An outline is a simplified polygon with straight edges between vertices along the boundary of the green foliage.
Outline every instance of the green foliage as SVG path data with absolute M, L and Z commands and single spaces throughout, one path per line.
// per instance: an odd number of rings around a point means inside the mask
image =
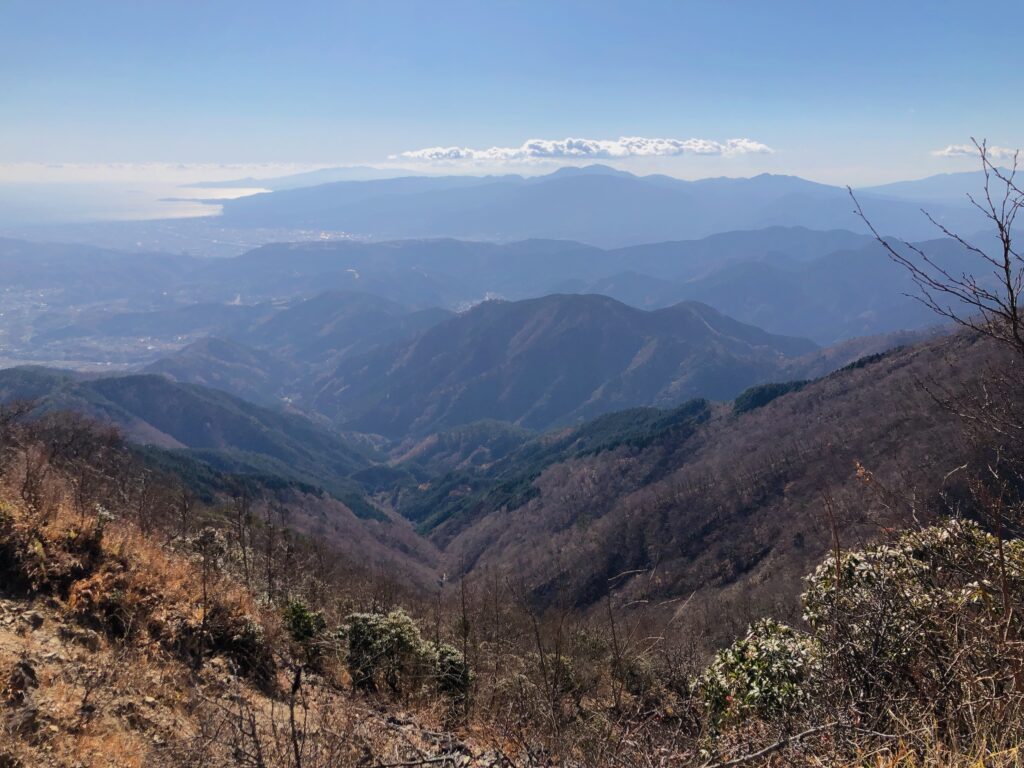
M 307 474 L 301 474 L 270 458 L 252 453 L 197 450 L 173 450 L 144 446 L 131 446 L 131 451 L 149 466 L 162 473 L 175 478 L 196 494 L 203 503 L 214 504 L 220 495 L 244 492 L 255 498 L 265 491 L 277 492 L 291 490 L 312 495 L 327 493 L 343 503 L 358 517 L 364 519 L 386 521 L 388 517 L 365 499 L 362 482 L 354 478 L 333 477 L 326 481 Z
M 284 607 L 283 618 L 285 627 L 294 642 L 305 648 L 310 648 L 315 639 L 326 629 L 326 622 L 321 612 L 311 610 L 306 604 L 299 600 L 292 600 Z
M 355 516 L 365 520 L 375 520 L 381 522 L 388 522 L 387 516 L 372 504 L 368 502 L 364 496 L 360 493 L 354 492 L 350 492 L 334 496 L 339 500 L 343 502 L 352 512 Z
M 709 403 L 703 399 L 694 399 L 672 409 L 638 408 L 615 412 L 598 417 L 576 429 L 572 446 L 574 456 L 590 455 L 624 446 L 640 449 L 668 439 L 682 440 L 691 434 L 695 426 L 703 422 L 709 414 Z
M 233 450 L 205 450 L 194 449 L 187 451 L 187 455 L 209 466 L 211 471 L 236 477 L 243 481 L 252 478 L 257 484 L 273 490 L 292 488 L 311 494 L 318 494 L 323 491 L 345 504 L 357 517 L 383 521 L 387 519 L 383 513 L 365 500 L 363 488 L 357 481 L 343 475 L 328 475 L 305 471 L 299 466 L 293 466 L 275 458 L 252 452 Z
M 473 675 L 463 654 L 449 643 L 432 644 L 424 639 L 415 621 L 400 608 L 387 613 L 351 613 L 339 634 L 347 638 L 348 646 L 347 664 L 354 686 L 362 690 L 375 691 L 385 688 L 393 694 L 399 696 L 411 695 L 432 682 L 437 691 L 450 697 L 456 702 L 466 701 L 472 684 Z
M 790 627 L 770 619 L 762 619 L 751 626 L 745 636 L 716 654 L 712 662 L 697 683 L 698 691 L 712 722 L 733 721 L 752 715 L 764 720 L 796 713 L 810 700 L 813 682 L 817 669 L 817 646 L 813 640 Z
M 369 467 L 352 474 L 351 479 L 359 483 L 370 493 L 376 493 L 415 485 L 415 479 L 409 471 L 403 468 L 397 468 L 382 464 Z
M 864 368 L 889 356 L 901 350 L 905 349 L 905 346 L 901 345 L 885 351 L 866 355 L 848 364 L 834 372 L 832 375 L 842 372 Z
M 955 519 L 941 525 L 905 533 L 895 542 L 841 555 L 838 570 L 832 557 L 823 562 L 807 580 L 808 588 L 803 597 L 806 619 L 814 628 L 824 628 L 831 621 L 873 608 L 879 597 L 890 596 L 893 609 L 905 616 L 950 605 L 966 607 L 986 603 L 985 596 L 1001 577 L 1003 565 L 1014 584 L 1024 577 L 1024 542 L 1018 540 L 1004 541 L 1001 554 L 999 540 L 970 521 Z M 970 576 L 981 573 L 988 577 L 980 584 Z M 893 621 L 903 625 L 907 621 Z
M 504 508 L 515 509 L 524 505 L 538 494 L 534 482 L 549 466 L 572 459 L 625 447 L 638 450 L 660 443 L 677 445 L 682 443 L 709 417 L 710 409 L 707 400 L 695 399 L 672 409 L 636 408 L 599 417 L 576 428 L 539 436 L 488 467 L 475 471 L 455 471 L 433 484 L 430 490 L 403 506 L 401 513 L 419 525 L 420 533 L 428 533 L 451 519 L 467 520 L 475 515 Z
M 377 690 L 384 685 L 395 695 L 408 694 L 419 688 L 433 670 L 436 660 L 433 649 L 422 638 L 416 622 L 403 611 L 399 609 L 386 614 L 376 613 L 357 613 L 347 617 L 348 666 L 355 687 L 367 690 Z
M 769 620 L 754 625 L 746 636 L 718 654 L 697 683 L 696 691 L 713 727 L 751 717 L 780 720 L 794 716 L 851 720 L 885 734 L 899 730 L 939 735 L 950 742 L 969 743 L 984 732 L 1007 744 L 1020 743 L 1019 705 L 1024 663 L 1018 639 L 1024 631 L 1024 540 L 1001 540 L 972 522 L 956 519 L 932 527 L 903 533 L 895 541 L 827 558 L 809 578 L 803 601 L 810 637 Z
M 763 384 L 749 388 L 736 397 L 733 404 L 733 413 L 740 414 L 751 411 L 764 406 L 780 396 L 803 389 L 810 382 L 803 380 Z

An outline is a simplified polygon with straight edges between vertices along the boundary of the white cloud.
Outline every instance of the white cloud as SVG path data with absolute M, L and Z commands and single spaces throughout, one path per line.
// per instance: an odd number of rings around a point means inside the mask
M 978 157 L 978 149 L 972 144 L 952 144 L 938 150 L 934 150 L 931 154 L 934 156 L 949 158 L 972 157 Z M 1018 150 L 992 145 L 988 145 L 987 150 L 988 156 L 994 160 L 1004 160 L 1013 159 Z
M 543 139 L 530 139 L 518 147 L 493 147 L 485 149 L 476 149 L 465 147 L 431 147 L 403 152 L 389 158 L 431 163 L 467 163 L 490 164 L 525 163 L 559 160 L 600 159 L 620 159 L 638 157 L 665 157 L 691 154 L 696 155 L 729 157 L 752 153 L 763 154 L 772 153 L 772 149 L 765 144 L 746 138 L 729 139 L 723 142 L 696 138 L 685 139 L 630 137 L 621 137 L 614 140 L 571 138 L 557 140 Z

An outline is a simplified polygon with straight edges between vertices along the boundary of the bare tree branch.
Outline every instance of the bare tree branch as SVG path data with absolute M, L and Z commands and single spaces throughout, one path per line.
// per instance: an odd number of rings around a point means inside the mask
M 855 211 L 893 261 L 906 269 L 919 290 L 918 299 L 938 315 L 1010 346 L 1018 356 L 1024 358 L 1024 317 L 1020 306 L 1024 280 L 1024 260 L 1013 244 L 1013 229 L 1018 214 L 1024 206 L 1024 193 L 1016 182 L 1018 158 L 1016 153 L 1010 170 L 1006 173 L 993 164 L 986 141 L 972 140 L 980 156 L 984 178 L 983 193 L 979 198 L 967 194 L 971 204 L 994 225 L 999 244 L 994 254 L 950 229 L 926 211 L 921 211 L 940 232 L 979 260 L 987 272 L 980 277 L 968 272 L 955 274 L 919 245 L 882 236 L 865 213 L 853 190 L 848 187 Z

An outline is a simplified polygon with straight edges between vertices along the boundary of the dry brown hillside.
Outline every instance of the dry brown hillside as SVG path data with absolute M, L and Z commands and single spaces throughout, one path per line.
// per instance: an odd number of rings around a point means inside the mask
M 455 515 L 434 529 L 432 538 L 444 544 L 449 569 L 467 567 L 471 579 L 494 570 L 515 575 L 542 607 L 578 610 L 601 606 L 609 591 L 618 599 L 690 599 L 678 619 L 709 625 L 720 641 L 734 636 L 759 614 L 796 615 L 803 576 L 833 545 L 826 498 L 834 511 L 843 548 L 877 540 L 887 527 L 908 523 L 904 505 L 898 511 L 865 485 L 861 465 L 881 483 L 916 494 L 919 516 L 928 518 L 946 474 L 968 458 L 959 423 L 940 407 L 927 389 L 928 382 L 970 388 L 997 353 L 990 343 L 960 334 L 869 358 L 747 412 L 736 413 L 731 404 L 712 406 L 709 417 L 682 440 L 672 435 L 640 448 L 627 445 L 551 465 L 532 483 L 538 494 L 522 507 L 489 509 L 483 502 L 469 515 Z
M 451 765 L 494 765 L 497 757 L 475 744 L 469 732 L 450 729 L 443 695 L 388 701 L 354 692 L 341 644 L 324 636 L 315 649 L 304 634 L 307 621 L 319 628 L 324 616 L 375 604 L 400 592 L 331 561 L 315 563 L 324 554 L 284 529 L 250 527 L 238 540 L 228 518 L 214 508 L 194 508 L 195 521 L 182 533 L 179 520 L 157 516 L 159 495 L 181 491 L 136 463 L 115 436 L 67 416 L 40 425 L 20 423 L 16 409 L 0 412 L 0 764 L 5 768 L 121 766 L 381 766 L 425 759 Z M 317 591 L 325 612 L 304 608 Z

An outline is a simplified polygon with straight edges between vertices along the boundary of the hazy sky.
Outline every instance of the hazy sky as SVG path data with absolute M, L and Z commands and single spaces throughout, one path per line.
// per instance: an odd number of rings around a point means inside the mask
M 330 164 L 385 164 L 434 170 L 533 171 L 564 162 L 602 161 L 639 172 L 660 171 L 683 177 L 783 172 L 836 183 L 862 184 L 974 168 L 974 160 L 933 154 L 976 135 L 1008 149 L 1024 145 L 1024 107 L 1019 96 L 1020 2 L 880 2 L 558 2 L 386 2 L 320 2 L 0 0 L 0 181 L 128 173 L 137 163 L 190 177 L 221 178 L 256 168 L 262 175 Z M 74 164 L 61 170 L 41 164 Z

